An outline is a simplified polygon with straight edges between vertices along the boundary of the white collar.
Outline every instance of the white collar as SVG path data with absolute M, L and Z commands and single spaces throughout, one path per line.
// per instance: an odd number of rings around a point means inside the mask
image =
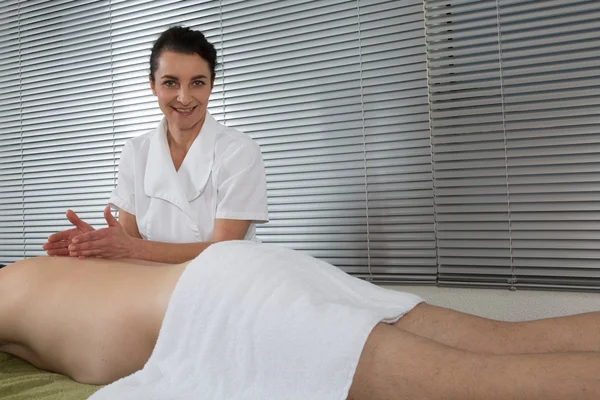
M 226 127 L 217 122 L 207 110 L 204 123 L 198 135 L 192 144 L 178 171 L 176 171 L 171 157 L 167 139 L 167 121 L 164 117 L 152 135 L 150 141 L 144 180 L 144 191 L 147 196 L 160 198 L 174 204 L 187 214 L 192 216 L 189 202 L 196 198 L 201 194 L 209 179 L 214 162 L 215 146 L 217 134 Z

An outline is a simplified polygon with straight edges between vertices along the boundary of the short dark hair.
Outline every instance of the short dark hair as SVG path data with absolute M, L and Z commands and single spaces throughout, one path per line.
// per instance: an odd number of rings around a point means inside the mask
M 202 32 L 188 28 L 188 27 L 175 26 L 164 31 L 154 43 L 151 51 L 150 62 L 150 78 L 154 83 L 155 79 L 154 75 L 158 67 L 159 57 L 165 51 L 169 51 L 186 54 L 197 54 L 208 63 L 211 70 L 211 82 L 214 82 L 216 65 L 217 53 L 215 47 L 207 40 Z

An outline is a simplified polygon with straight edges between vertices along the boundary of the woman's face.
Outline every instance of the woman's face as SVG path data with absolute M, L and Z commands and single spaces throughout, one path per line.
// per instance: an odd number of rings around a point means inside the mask
M 154 82 L 150 78 L 150 85 L 154 95 L 158 97 L 158 103 L 161 110 L 167 118 L 169 129 L 183 131 L 200 128 L 204 120 L 209 97 L 212 89 L 211 76 L 211 71 L 208 63 L 197 54 L 187 54 L 165 51 L 160 55 L 157 69 L 154 74 Z

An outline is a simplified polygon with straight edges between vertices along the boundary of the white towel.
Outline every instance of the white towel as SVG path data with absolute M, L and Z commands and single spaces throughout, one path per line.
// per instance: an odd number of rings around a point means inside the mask
M 187 266 L 173 292 L 154 351 L 143 369 L 107 386 L 91 396 L 89 400 L 170 400 L 343 400 L 347 397 L 362 349 L 371 330 L 380 322 L 394 322 L 423 300 L 415 295 L 384 289 L 348 275 L 334 266 L 298 252 L 280 247 L 243 241 L 213 244 Z

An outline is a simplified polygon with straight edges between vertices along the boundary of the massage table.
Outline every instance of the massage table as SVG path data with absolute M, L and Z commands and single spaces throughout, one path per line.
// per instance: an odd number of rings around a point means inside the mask
M 38 369 L 22 360 L 7 354 L 0 352 L 0 399 L 7 400 L 85 400 L 93 393 L 97 391 L 101 386 L 87 385 L 78 383 L 63 375 L 48 372 Z

